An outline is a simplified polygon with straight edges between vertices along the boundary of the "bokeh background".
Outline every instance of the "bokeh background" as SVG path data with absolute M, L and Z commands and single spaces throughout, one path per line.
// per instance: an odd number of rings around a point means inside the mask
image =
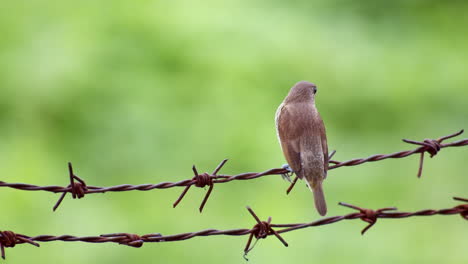
M 229 1 L 33 1 L 3 1 L 0 14 L 0 180 L 45 185 L 68 185 L 66 161 L 72 161 L 77 174 L 91 185 L 103 186 L 176 181 L 192 177 L 191 166 L 196 163 L 200 172 L 210 171 L 224 158 L 230 159 L 221 173 L 232 174 L 270 169 L 285 164 L 276 136 L 273 119 L 276 109 L 293 84 L 300 80 L 314 81 L 319 87 L 317 105 L 326 125 L 330 148 L 338 151 L 335 159 L 342 160 L 409 149 L 400 139 L 436 138 L 468 127 L 468 33 L 468 6 L 465 1 Z M 205 191 L 193 188 L 177 209 L 171 205 L 183 189 L 87 195 L 83 200 L 73 200 L 68 196 L 56 213 L 51 210 L 59 194 L 1 189 L 1 229 L 29 235 L 50 234 L 96 235 L 116 232 L 173 234 L 210 228 L 250 228 L 255 223 L 244 207 L 249 204 L 263 219 L 272 216 L 275 223 L 305 222 L 320 219 L 313 206 L 311 193 L 301 183 L 289 197 L 284 194 L 288 184 L 277 175 L 254 180 L 217 185 L 202 215 L 197 209 Z M 363 237 L 359 233 L 366 223 L 351 221 L 284 234 L 291 247 L 285 248 L 275 239 L 261 240 L 249 256 L 252 263 L 420 263 L 467 263 L 467 223 L 458 216 L 436 216 L 396 220 L 382 220 Z M 453 207 L 452 195 L 467 196 L 466 148 L 444 150 L 432 160 L 427 158 L 422 180 L 416 177 L 419 156 L 332 170 L 324 186 L 329 206 L 329 216 L 350 213 L 336 204 L 341 201 L 372 208 L 398 206 L 400 210 Z M 9 263 L 193 263 L 246 263 L 241 254 L 247 237 L 209 237 L 173 243 L 149 244 L 137 249 L 114 244 L 42 243 L 40 249 L 25 244 L 6 251 Z

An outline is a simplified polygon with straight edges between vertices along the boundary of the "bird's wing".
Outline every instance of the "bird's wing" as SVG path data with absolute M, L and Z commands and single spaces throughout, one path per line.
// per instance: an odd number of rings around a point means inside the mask
M 293 117 L 291 117 L 291 113 L 285 105 L 281 104 L 278 109 L 276 115 L 277 132 L 282 149 L 286 159 L 289 165 L 299 178 L 302 178 L 302 174 L 300 172 L 302 168 L 301 164 L 300 145 L 300 136 L 303 131 L 298 125 L 299 124 L 293 122 Z
M 321 143 L 324 157 L 324 168 L 325 176 L 327 175 L 329 160 L 328 147 L 326 133 L 325 127 L 322 119 L 319 117 L 320 120 L 319 125 L 319 131 L 321 139 Z

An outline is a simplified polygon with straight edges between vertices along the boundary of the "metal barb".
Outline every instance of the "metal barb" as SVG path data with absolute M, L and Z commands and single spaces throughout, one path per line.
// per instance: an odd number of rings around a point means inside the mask
M 19 244 L 27 243 L 33 245 L 39 248 L 39 244 L 35 242 L 31 239 L 28 237 L 23 235 L 17 234 L 11 231 L 0 231 L 0 248 L 2 260 L 6 258 L 5 251 L 5 247 L 10 247 L 12 248 Z
M 466 220 L 468 220 L 468 199 L 465 198 L 455 197 L 453 199 L 458 201 L 465 202 L 467 203 L 462 205 L 456 206 L 456 208 L 461 210 L 460 213 L 461 217 L 465 219 Z
M 368 225 L 361 231 L 361 235 L 364 235 L 376 222 L 380 215 L 386 211 L 398 210 L 397 209 L 396 207 L 392 207 L 382 208 L 377 210 L 367 209 L 341 202 L 338 204 L 352 209 L 358 210 L 360 213 L 359 218 L 364 221 L 368 223 Z
M 209 188 L 206 194 L 203 199 L 199 208 L 200 213 L 202 212 L 205 205 L 212 192 L 214 185 L 213 179 L 215 179 L 218 177 L 217 174 L 225 164 L 228 160 L 229 159 L 224 159 L 215 169 L 211 175 L 207 173 L 199 174 L 194 164 L 192 168 L 192 169 L 194 173 L 194 177 L 192 178 L 191 183 L 186 186 L 181 194 L 175 202 L 174 201 L 173 208 L 174 208 L 179 204 L 192 185 L 194 185 L 197 187 L 202 187 L 209 186 Z
M 176 182 L 164 182 L 153 184 L 143 184 L 135 185 L 125 184 L 107 187 L 87 186 L 84 181 L 74 174 L 71 164 L 69 162 L 70 185 L 65 187 L 61 186 L 42 186 L 20 183 L 8 183 L 0 181 L 0 187 L 5 187 L 27 191 L 43 191 L 57 193 L 63 193 L 53 208 L 54 212 L 61 203 L 68 192 L 72 193 L 72 196 L 80 198 L 86 194 L 97 193 L 135 191 L 148 191 L 156 189 L 165 189 L 177 187 L 186 187 L 174 204 L 174 208 L 178 204 L 192 185 L 196 185 L 204 181 L 207 182 L 210 187 L 205 196 L 199 209 L 202 211 L 213 189 L 213 185 L 219 183 L 225 183 L 237 180 L 251 180 L 262 177 L 273 175 L 280 175 L 290 172 L 286 169 L 282 168 L 275 168 L 260 172 L 252 172 L 242 173 L 235 175 L 222 175 L 218 174 L 219 170 L 223 167 L 227 160 L 223 160 L 217 167 L 212 175 L 205 173 L 200 175 L 194 166 L 192 169 L 195 176 L 201 176 L 183 180 Z M 421 154 L 418 176 L 422 175 L 423 161 L 423 156 L 427 149 L 438 149 L 438 146 L 429 147 L 427 142 L 417 142 L 418 147 L 412 150 L 402 151 L 389 154 L 379 154 L 370 156 L 366 158 L 361 158 L 344 161 L 329 160 L 328 169 L 330 170 L 342 167 L 355 166 L 369 162 L 374 162 L 392 158 L 404 158 L 414 154 Z M 468 146 L 468 138 L 448 143 L 441 143 L 445 140 L 462 134 L 463 130 L 435 140 L 440 142 L 440 148 Z M 298 179 L 296 178 L 288 188 L 287 193 L 291 191 Z M 202 176 L 204 175 L 209 175 L 209 177 Z
M 272 228 L 271 223 L 272 219 L 270 216 L 267 221 L 261 221 L 254 211 L 248 206 L 246 208 L 255 220 L 257 223 L 249 231 L 250 234 L 244 249 L 244 253 L 243 257 L 247 260 L 247 254 L 254 248 L 257 243 L 259 239 L 263 239 L 268 237 L 269 235 L 273 235 L 278 238 L 279 241 L 286 247 L 288 247 L 288 243 L 281 237 L 279 233 Z M 257 240 L 251 248 L 251 243 L 254 236 Z
M 296 176 L 295 178 L 286 191 L 287 196 L 292 190 L 297 182 L 299 178 L 299 177 Z
M 88 191 L 86 183 L 81 178 L 74 174 L 72 164 L 71 162 L 68 162 L 69 175 L 70 183 L 67 187 L 67 189 L 62 192 L 62 194 L 59 199 L 56 203 L 53 208 L 53 211 L 57 211 L 56 210 L 60 205 L 68 192 L 71 192 L 73 200 L 77 198 L 80 199 L 84 197 L 84 196 L 87 192 Z M 75 182 L 76 179 L 79 182 Z
M 97 236 L 78 237 L 69 235 L 61 235 L 57 236 L 49 235 L 42 235 L 31 237 L 14 233 L 10 231 L 6 231 L 0 232 L 0 246 L 4 256 L 4 248 L 26 243 L 39 246 L 38 242 L 66 241 L 71 242 L 102 243 L 116 243 L 136 247 L 140 247 L 143 243 L 152 242 L 156 243 L 161 242 L 181 241 L 201 236 L 217 236 L 221 235 L 232 236 L 249 236 L 244 252 L 245 255 L 252 250 L 251 244 L 254 237 L 258 240 L 269 236 L 274 235 L 286 246 L 289 246 L 280 234 L 306 228 L 332 224 L 345 220 L 360 219 L 370 224 L 361 232 L 364 233 L 372 226 L 373 226 L 378 218 L 397 219 L 419 216 L 450 215 L 466 215 L 468 221 L 468 204 L 462 204 L 446 209 L 434 209 L 422 210 L 414 212 L 386 212 L 397 208 L 391 207 L 374 210 L 366 209 L 346 203 L 339 203 L 342 205 L 359 211 L 340 216 L 335 216 L 323 218 L 312 222 L 304 223 L 280 224 L 271 224 L 271 217 L 266 221 L 261 221 L 260 219 L 250 207 L 246 207 L 255 220 L 256 224 L 250 229 L 234 229 L 228 230 L 206 229 L 194 232 L 189 232 L 163 236 L 158 233 L 147 234 L 141 236 L 133 234 L 123 233 L 110 234 Z M 467 203 L 468 199 L 455 197 L 456 200 Z
M 420 152 L 420 158 L 418 171 L 417 176 L 419 178 L 421 177 L 423 168 L 424 160 L 424 155 L 427 151 L 429 153 L 431 158 L 437 154 L 442 148 L 443 146 L 441 145 L 444 140 L 455 137 L 462 134 L 464 131 L 463 129 L 458 132 L 451 134 L 450 135 L 441 137 L 435 140 L 433 139 L 425 139 L 425 140 L 421 142 L 412 140 L 404 139 L 402 140 L 407 143 L 416 145 L 420 145 L 421 147 L 416 150 L 416 152 Z
M 467 202 L 468 202 L 468 199 L 458 197 L 454 197 L 453 199 L 458 201 Z

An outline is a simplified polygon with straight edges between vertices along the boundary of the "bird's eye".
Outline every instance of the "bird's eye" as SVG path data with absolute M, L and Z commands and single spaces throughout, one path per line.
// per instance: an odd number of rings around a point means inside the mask
M 317 87 L 313 87 L 313 91 L 315 95 L 317 92 Z

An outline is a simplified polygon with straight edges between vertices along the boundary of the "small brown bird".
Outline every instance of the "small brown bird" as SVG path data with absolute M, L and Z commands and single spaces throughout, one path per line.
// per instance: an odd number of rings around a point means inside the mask
M 307 185 L 312 191 L 314 195 L 315 206 L 320 215 L 326 215 L 327 209 L 322 184 L 327 175 L 328 163 L 328 149 L 325 128 L 324 124 L 315 105 L 315 96 L 317 89 L 314 84 L 304 81 L 300 81 L 294 85 L 276 112 L 276 125 L 278 137 L 285 157 L 290 167 L 297 176 L 301 179 L 305 178 Z

